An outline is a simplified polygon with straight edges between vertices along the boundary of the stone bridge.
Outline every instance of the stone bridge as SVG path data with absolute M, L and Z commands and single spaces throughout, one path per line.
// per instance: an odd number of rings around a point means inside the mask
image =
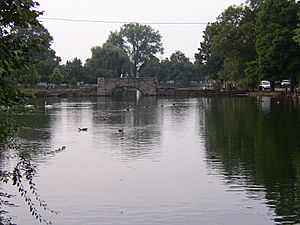
M 139 90 L 143 95 L 147 96 L 151 96 L 156 95 L 156 88 L 157 86 L 154 78 L 145 77 L 143 78 L 117 78 L 115 79 L 99 77 L 97 81 L 97 95 L 102 96 L 109 96 L 113 94 L 114 89 L 119 88 L 135 88 Z

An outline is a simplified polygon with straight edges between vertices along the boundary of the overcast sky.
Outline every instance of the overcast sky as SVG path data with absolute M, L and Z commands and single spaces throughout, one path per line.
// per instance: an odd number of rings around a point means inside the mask
M 79 20 L 87 20 L 112 22 L 117 21 L 146 23 L 185 22 L 195 22 L 199 23 L 214 22 L 217 16 L 225 10 L 229 5 L 239 5 L 245 2 L 245 0 L 176 0 L 107 0 L 41 0 L 39 10 L 44 11 L 44 18 L 74 19 Z M 122 23 L 79 22 L 58 21 L 54 20 L 42 19 L 42 23 L 48 30 L 54 39 L 52 47 L 61 58 L 63 63 L 76 57 L 80 58 L 84 63 L 86 59 L 91 57 L 91 48 L 95 46 L 101 46 L 107 39 L 111 31 L 121 30 Z M 164 49 L 164 54 L 157 57 L 162 58 L 170 57 L 171 54 L 178 50 L 183 52 L 188 58 L 193 58 L 201 40 L 206 24 L 189 24 L 185 25 L 163 24 L 149 24 L 153 29 L 158 30 L 162 37 L 162 41 Z

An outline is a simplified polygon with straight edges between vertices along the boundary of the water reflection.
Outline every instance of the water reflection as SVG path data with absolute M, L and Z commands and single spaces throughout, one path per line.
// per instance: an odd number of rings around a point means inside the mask
M 205 138 L 207 163 L 211 170 L 218 174 L 221 171 L 226 178 L 225 182 L 229 184 L 229 190 L 246 190 L 250 198 L 266 198 L 266 204 L 275 210 L 274 220 L 278 223 L 289 223 L 294 224 L 300 222 L 299 199 L 299 172 L 300 148 L 298 140 L 300 131 L 299 102 L 291 100 L 279 100 L 268 98 L 264 98 L 258 104 L 252 99 L 213 99 L 210 103 L 209 110 L 206 111 Z
M 154 160 L 158 152 L 158 146 L 160 142 L 160 129 L 157 119 L 159 118 L 156 105 L 156 98 L 153 97 L 138 99 L 134 97 L 125 99 L 123 95 L 112 98 L 114 99 L 97 98 L 97 102 L 94 108 L 95 109 L 92 116 L 93 122 L 93 128 L 95 131 L 95 143 L 101 135 L 101 139 L 106 140 L 107 146 L 104 146 L 106 150 L 115 154 L 119 154 L 123 160 L 134 159 L 144 159 L 148 157 Z M 102 146 L 97 146 L 96 142 L 95 144 L 96 148 L 100 148 Z M 118 132 L 119 128 L 123 130 L 123 132 Z
M 124 96 L 121 92 L 110 98 L 103 97 L 84 99 L 51 99 L 46 101 L 54 105 L 53 109 L 46 111 L 43 107 L 31 112 L 26 111 L 15 115 L 21 125 L 19 136 L 25 144 L 32 149 L 33 159 L 39 170 L 38 185 L 41 193 L 52 208 L 62 212 L 59 216 L 49 215 L 54 224 L 66 225 L 71 224 L 103 224 L 107 225 L 120 224 L 136 225 L 145 224 L 172 224 L 176 225 L 205 224 L 282 224 L 299 222 L 299 193 L 300 151 L 297 139 L 300 131 L 299 102 L 292 100 L 277 100 L 270 98 L 257 99 L 245 98 L 209 98 L 177 99 L 141 98 L 135 95 Z M 39 224 L 33 218 L 29 217 L 26 209 L 18 208 L 16 212 L 19 221 L 26 225 Z M 50 157 L 42 153 L 61 147 L 66 145 L 66 150 L 60 154 Z M 78 127 L 88 127 L 87 132 L 78 132 Z M 125 132 L 117 132 L 122 127 Z

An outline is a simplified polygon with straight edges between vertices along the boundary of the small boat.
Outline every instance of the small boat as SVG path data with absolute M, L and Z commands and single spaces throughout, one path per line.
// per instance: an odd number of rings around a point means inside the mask
M 124 132 L 124 128 L 122 128 L 118 129 L 119 134 L 120 133 L 123 133 Z

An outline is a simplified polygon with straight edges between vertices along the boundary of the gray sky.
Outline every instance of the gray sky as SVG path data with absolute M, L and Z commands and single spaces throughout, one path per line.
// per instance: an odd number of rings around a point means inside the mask
M 116 21 L 148 23 L 151 22 L 157 23 L 162 22 L 214 22 L 217 16 L 225 10 L 230 5 L 239 5 L 245 2 L 245 0 L 209 0 L 205 1 L 201 0 L 126 0 L 58 0 L 41 0 L 39 10 L 45 11 L 42 17 L 49 18 L 56 18 L 101 21 Z M 58 21 L 42 19 L 43 24 L 54 38 L 53 48 L 62 59 L 63 63 L 76 57 L 80 58 L 84 63 L 86 59 L 91 57 L 91 48 L 95 46 L 101 46 L 108 38 L 110 31 L 119 31 L 123 24 L 119 23 L 78 22 Z M 188 58 L 193 58 L 202 39 L 203 32 L 206 26 L 205 24 L 179 25 L 149 24 L 153 29 L 158 30 L 162 37 L 162 41 L 164 49 L 164 54 L 157 57 L 162 58 L 170 57 L 171 54 L 178 50 L 182 51 Z

